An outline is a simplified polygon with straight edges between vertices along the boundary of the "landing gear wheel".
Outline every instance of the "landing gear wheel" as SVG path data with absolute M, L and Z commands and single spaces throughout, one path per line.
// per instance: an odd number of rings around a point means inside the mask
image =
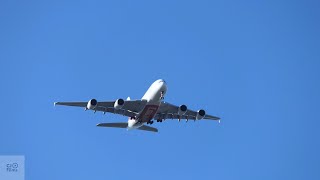
M 163 100 L 164 98 L 164 91 L 161 91 L 161 94 L 160 99 Z

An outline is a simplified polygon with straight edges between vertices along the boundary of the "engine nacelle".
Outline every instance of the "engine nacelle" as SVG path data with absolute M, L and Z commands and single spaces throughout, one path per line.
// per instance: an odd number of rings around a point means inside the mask
M 92 110 L 94 110 L 96 107 L 98 103 L 96 99 L 92 99 L 88 101 L 90 102 L 87 103 L 87 107 L 85 108 Z
M 178 109 L 178 114 L 180 115 L 184 115 L 187 111 L 187 106 L 185 105 L 181 105 Z
M 119 109 L 121 109 L 124 105 L 125 101 L 122 99 L 117 99 L 114 104 L 114 108 L 118 110 Z
M 204 118 L 206 113 L 205 112 L 205 111 L 201 109 L 201 110 L 198 111 L 196 117 L 197 120 L 200 120 Z

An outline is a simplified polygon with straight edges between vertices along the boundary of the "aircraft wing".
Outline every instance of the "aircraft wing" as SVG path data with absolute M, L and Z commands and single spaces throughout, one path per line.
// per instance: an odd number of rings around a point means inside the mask
M 111 113 L 123 115 L 129 117 L 133 117 L 136 115 L 142 110 L 146 103 L 146 101 L 138 100 L 125 100 L 124 106 L 120 109 L 115 109 L 114 106 L 115 101 L 110 101 L 98 102 L 96 107 L 95 107 L 94 111 L 98 111 Z M 58 105 L 69 106 L 79 107 L 86 108 L 88 103 L 89 102 L 55 102 L 54 105 Z
M 179 107 L 175 105 L 166 102 L 162 102 L 156 115 L 154 118 L 155 119 L 181 119 L 196 120 L 197 113 L 198 112 L 193 110 L 187 109 L 187 112 L 183 115 L 179 115 L 178 113 Z M 218 117 L 206 114 L 204 118 L 202 119 L 209 120 L 219 120 L 220 118 Z

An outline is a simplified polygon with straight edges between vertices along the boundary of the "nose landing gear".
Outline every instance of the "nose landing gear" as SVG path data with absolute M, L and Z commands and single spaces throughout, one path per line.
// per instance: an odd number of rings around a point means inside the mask
M 163 100 L 164 98 L 164 91 L 161 91 L 161 94 L 160 99 Z

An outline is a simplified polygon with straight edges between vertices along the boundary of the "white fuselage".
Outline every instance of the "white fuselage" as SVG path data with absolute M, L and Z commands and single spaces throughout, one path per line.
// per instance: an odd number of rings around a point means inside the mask
M 141 112 L 134 118 L 129 118 L 128 123 L 128 129 L 132 129 L 141 127 L 144 123 L 149 122 L 153 119 L 157 112 L 161 103 L 161 102 L 165 95 L 167 90 L 167 86 L 165 81 L 161 79 L 159 79 L 152 84 L 142 98 L 142 100 L 147 102 L 145 106 Z

